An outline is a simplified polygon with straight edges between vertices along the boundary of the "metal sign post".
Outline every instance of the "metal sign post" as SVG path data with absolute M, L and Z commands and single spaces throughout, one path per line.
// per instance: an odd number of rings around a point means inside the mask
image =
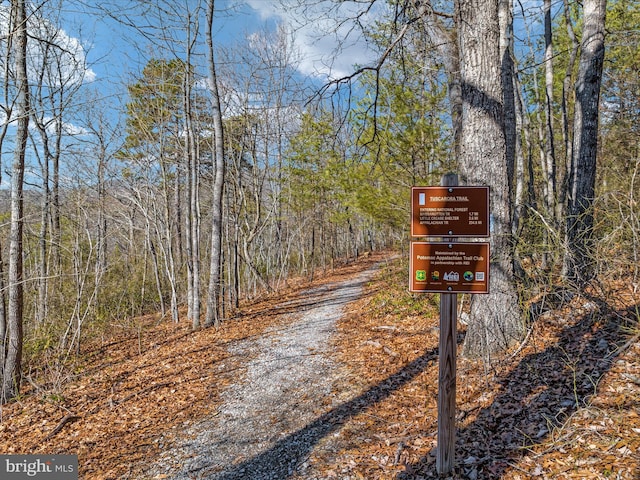
M 458 187 L 458 175 L 451 173 L 443 176 L 440 187 L 412 187 L 411 237 L 442 237 L 440 242 L 412 242 L 410 250 L 410 292 L 440 293 L 440 320 L 438 398 L 438 423 L 436 464 L 437 472 L 440 476 L 453 474 L 455 461 L 456 364 L 457 354 L 457 293 L 489 293 L 489 244 L 478 242 L 458 243 L 456 237 L 489 237 L 489 187 Z

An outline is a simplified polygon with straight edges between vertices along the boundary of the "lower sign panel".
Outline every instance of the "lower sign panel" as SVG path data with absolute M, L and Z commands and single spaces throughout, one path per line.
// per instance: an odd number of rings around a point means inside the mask
M 489 261 L 490 255 L 488 242 L 451 243 L 412 242 L 410 250 L 410 291 L 420 293 L 489 293 Z

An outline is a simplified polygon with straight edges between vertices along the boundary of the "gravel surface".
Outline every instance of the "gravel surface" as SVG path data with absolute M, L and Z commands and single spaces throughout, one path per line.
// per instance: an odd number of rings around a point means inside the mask
M 332 439 L 337 436 L 343 419 L 349 416 L 343 400 L 358 392 L 336 391 L 336 385 L 344 386 L 346 373 L 331 357 L 330 337 L 346 305 L 360 296 L 364 285 L 374 272 L 372 268 L 351 279 L 304 292 L 299 299 L 279 305 L 292 312 L 284 326 L 268 330 L 258 339 L 245 340 L 231 347 L 232 353 L 247 359 L 243 376 L 222 394 L 223 404 L 215 417 L 190 426 L 177 436 L 181 439 L 164 452 L 150 474 L 156 479 L 281 480 L 291 477 L 302 478 L 316 478 L 306 461 L 314 449 L 331 450 Z

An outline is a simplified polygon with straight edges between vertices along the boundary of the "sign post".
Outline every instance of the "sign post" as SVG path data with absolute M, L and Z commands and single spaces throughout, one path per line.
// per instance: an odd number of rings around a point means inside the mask
M 440 293 L 440 315 L 437 446 L 436 463 L 437 473 L 441 476 L 453 473 L 455 460 L 456 364 L 457 354 L 457 293 L 489 293 L 489 243 L 472 242 L 459 243 L 456 237 L 489 237 L 489 202 L 488 187 L 458 187 L 458 175 L 451 173 L 443 176 L 440 187 L 412 187 L 411 237 L 442 237 L 440 242 L 412 242 L 410 250 L 410 291 Z

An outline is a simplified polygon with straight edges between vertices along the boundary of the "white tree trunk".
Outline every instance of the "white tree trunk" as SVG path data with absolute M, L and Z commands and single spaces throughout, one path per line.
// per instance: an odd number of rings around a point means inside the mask
M 212 206 L 212 224 L 210 258 L 210 276 L 206 302 L 207 308 L 205 322 L 205 326 L 216 325 L 220 322 L 219 311 L 221 285 L 222 247 L 223 192 L 225 173 L 224 148 L 224 136 L 220 98 L 219 96 L 214 56 L 212 30 L 215 7 L 215 0 L 209 0 L 207 11 L 207 55 L 209 67 L 209 78 L 212 97 L 212 115 L 214 126 L 214 143 L 213 154 L 215 171 L 214 176 Z

